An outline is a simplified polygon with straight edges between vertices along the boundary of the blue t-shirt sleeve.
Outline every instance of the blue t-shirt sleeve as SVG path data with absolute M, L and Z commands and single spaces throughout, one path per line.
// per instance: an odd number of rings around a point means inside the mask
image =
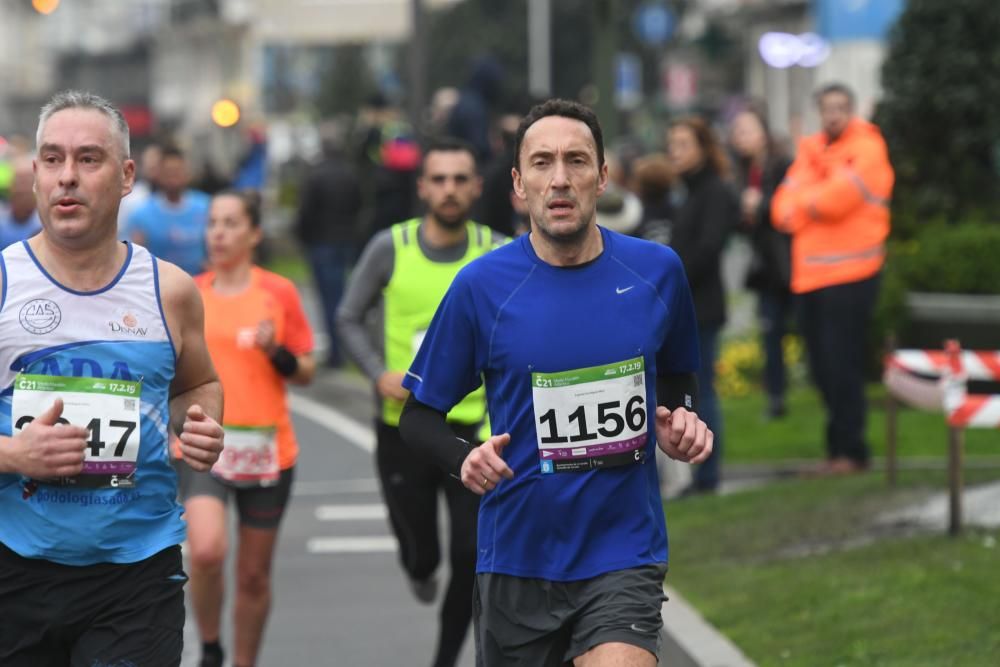
M 124 235 L 129 236 L 137 232 L 142 234 L 148 238 L 147 220 L 148 216 L 146 215 L 147 205 L 144 204 L 133 211 L 127 220 L 124 231 Z
M 439 305 L 416 356 L 403 382 L 403 386 L 411 391 L 416 400 L 429 406 L 446 413 L 466 396 L 481 384 L 482 354 L 476 323 L 475 305 L 468 281 L 464 279 L 464 271 L 458 274 Z
M 683 267 L 676 253 L 671 251 L 666 273 L 661 289 L 661 296 L 669 308 L 666 336 L 657 354 L 657 374 L 697 372 L 699 365 L 698 329 L 691 291 Z

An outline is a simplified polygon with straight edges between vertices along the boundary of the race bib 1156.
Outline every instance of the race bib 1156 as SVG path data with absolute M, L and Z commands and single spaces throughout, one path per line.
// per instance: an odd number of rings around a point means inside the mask
M 84 427 L 89 431 L 82 473 L 76 477 L 40 480 L 44 483 L 85 488 L 134 488 L 136 468 L 140 444 L 140 408 L 141 382 L 110 379 L 20 374 L 15 378 L 12 406 L 12 423 L 15 432 L 23 429 L 40 414 L 49 409 L 57 397 L 61 398 L 64 406 L 59 422 Z
M 617 363 L 554 373 L 531 373 L 534 412 L 541 471 L 545 473 L 574 472 L 642 462 L 647 438 L 647 415 L 644 358 L 637 357 Z

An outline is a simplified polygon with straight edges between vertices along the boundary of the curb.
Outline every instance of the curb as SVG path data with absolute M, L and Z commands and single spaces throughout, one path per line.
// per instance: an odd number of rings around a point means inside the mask
M 662 645 L 660 663 L 672 667 L 757 667 L 731 641 L 720 633 L 701 616 L 675 589 L 665 586 L 664 591 L 669 599 L 663 603 L 661 609 L 664 625 L 661 633 Z

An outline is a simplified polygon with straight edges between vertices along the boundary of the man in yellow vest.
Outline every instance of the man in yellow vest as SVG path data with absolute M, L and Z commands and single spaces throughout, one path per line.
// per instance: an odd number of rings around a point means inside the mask
M 430 605 L 438 592 L 435 574 L 440 558 L 437 509 L 439 492 L 444 492 L 449 510 L 451 579 L 443 601 L 435 667 L 455 665 L 471 619 L 476 557 L 476 527 L 479 499 L 427 458 L 414 453 L 403 443 L 398 427 L 402 407 L 409 393 L 401 384 L 442 298 L 460 268 L 507 240 L 504 236 L 468 219 L 469 211 L 480 195 L 482 184 L 472 149 L 458 140 L 440 140 L 426 149 L 418 182 L 418 194 L 427 211 L 423 217 L 401 222 L 375 235 L 362 253 L 337 314 L 337 327 L 344 350 L 374 382 L 378 400 L 376 462 L 392 527 L 398 541 L 401 563 L 419 600 Z M 446 415 L 456 434 L 472 443 L 482 442 L 478 434 L 486 418 L 485 394 L 481 386 Z M 377 328 L 373 333 L 366 322 Z

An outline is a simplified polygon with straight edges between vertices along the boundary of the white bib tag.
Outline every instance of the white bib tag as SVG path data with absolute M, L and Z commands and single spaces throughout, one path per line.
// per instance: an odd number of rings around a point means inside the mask
M 545 473 L 581 471 L 642 462 L 647 438 L 646 388 L 643 357 L 638 357 L 617 363 L 554 373 L 531 373 L 534 412 L 541 471 Z
M 140 446 L 140 408 L 141 382 L 110 379 L 20 374 L 15 378 L 12 406 L 12 421 L 14 432 L 23 429 L 37 416 L 50 408 L 57 397 L 63 400 L 64 408 L 59 422 L 88 428 L 89 433 L 82 473 L 75 477 L 44 481 L 48 483 L 89 488 L 135 488 L 134 478 Z
M 238 484 L 267 486 L 276 483 L 280 476 L 280 471 L 275 427 L 245 427 L 226 425 L 224 429 L 225 435 L 225 447 L 220 457 L 211 470 L 212 474 L 226 481 Z

